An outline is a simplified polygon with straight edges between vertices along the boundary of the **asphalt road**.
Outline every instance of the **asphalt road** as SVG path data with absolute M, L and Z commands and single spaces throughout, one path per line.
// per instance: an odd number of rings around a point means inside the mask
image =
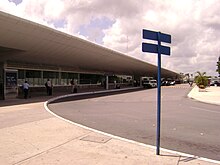
M 156 144 L 156 89 L 150 89 L 130 93 L 94 98 L 50 104 L 49 107 L 53 112 L 65 118 L 77 123 L 105 132 L 122 137 L 147 144 L 154 145 Z M 211 159 L 220 160 L 220 115 L 220 107 L 215 105 L 207 104 L 195 101 L 186 97 L 191 88 L 187 86 L 182 86 L 173 88 L 169 87 L 162 88 L 162 100 L 161 143 L 161 147 L 173 150 L 195 155 Z

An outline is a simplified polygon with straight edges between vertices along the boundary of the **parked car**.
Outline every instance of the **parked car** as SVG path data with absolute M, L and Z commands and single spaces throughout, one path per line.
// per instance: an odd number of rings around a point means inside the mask
M 175 85 L 176 83 L 176 81 L 171 79 L 167 79 L 169 80 L 164 80 L 161 82 L 161 86 L 166 86 Z
M 148 88 L 153 88 L 157 87 L 157 81 L 155 80 L 146 80 L 142 81 L 142 83 L 143 87 Z
M 166 86 L 167 81 L 162 81 L 161 84 L 161 86 Z
M 212 81 L 210 84 L 210 86 L 220 86 L 220 82 L 218 81 Z
M 155 80 L 150 80 L 150 82 L 149 82 L 152 88 L 158 87 L 157 86 L 157 81 Z
M 170 85 L 175 85 L 176 83 L 174 80 L 172 81 L 170 81 Z
M 171 85 L 169 81 L 162 81 L 161 84 L 161 86 L 170 86 Z

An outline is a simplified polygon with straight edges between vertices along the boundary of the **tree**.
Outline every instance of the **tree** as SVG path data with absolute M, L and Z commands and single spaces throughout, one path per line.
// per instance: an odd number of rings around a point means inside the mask
M 217 67 L 216 72 L 218 72 L 220 78 L 220 56 L 219 56 L 217 64 Z
M 195 79 L 196 83 L 196 84 L 198 87 L 203 89 L 207 87 L 208 83 L 208 80 L 206 76 L 205 77 L 206 72 L 200 73 L 202 72 L 197 71 L 197 75 L 198 74 Z

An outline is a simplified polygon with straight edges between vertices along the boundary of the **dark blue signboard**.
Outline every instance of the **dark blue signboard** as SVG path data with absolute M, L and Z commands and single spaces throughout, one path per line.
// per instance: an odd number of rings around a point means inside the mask
M 154 44 L 146 43 L 142 43 L 142 51 L 145 52 L 154 53 L 158 53 L 158 45 Z M 165 46 L 161 46 L 160 49 L 160 53 L 166 55 L 170 55 L 170 47 Z
M 148 30 L 143 29 L 143 39 L 146 39 L 158 41 L 158 32 L 156 32 Z M 167 43 L 171 43 L 171 35 L 162 33 L 160 33 L 160 41 L 163 42 Z
M 156 143 L 157 147 L 156 154 L 159 155 L 160 151 L 160 133 L 161 109 L 161 54 L 170 55 L 170 48 L 166 46 L 162 46 L 160 42 L 171 43 L 171 35 L 162 33 L 160 32 L 156 32 L 144 29 L 143 32 L 143 39 L 153 40 L 158 41 L 158 44 L 144 43 L 142 43 L 142 50 L 143 52 L 156 53 L 158 54 L 158 64 L 157 89 L 157 132 Z

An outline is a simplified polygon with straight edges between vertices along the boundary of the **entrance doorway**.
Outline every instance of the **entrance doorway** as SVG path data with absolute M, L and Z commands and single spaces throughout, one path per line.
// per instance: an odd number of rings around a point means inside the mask
M 18 75 L 18 70 L 12 70 L 6 69 L 5 72 L 5 98 L 7 99 L 12 98 L 16 98 L 18 93 L 17 79 Z

